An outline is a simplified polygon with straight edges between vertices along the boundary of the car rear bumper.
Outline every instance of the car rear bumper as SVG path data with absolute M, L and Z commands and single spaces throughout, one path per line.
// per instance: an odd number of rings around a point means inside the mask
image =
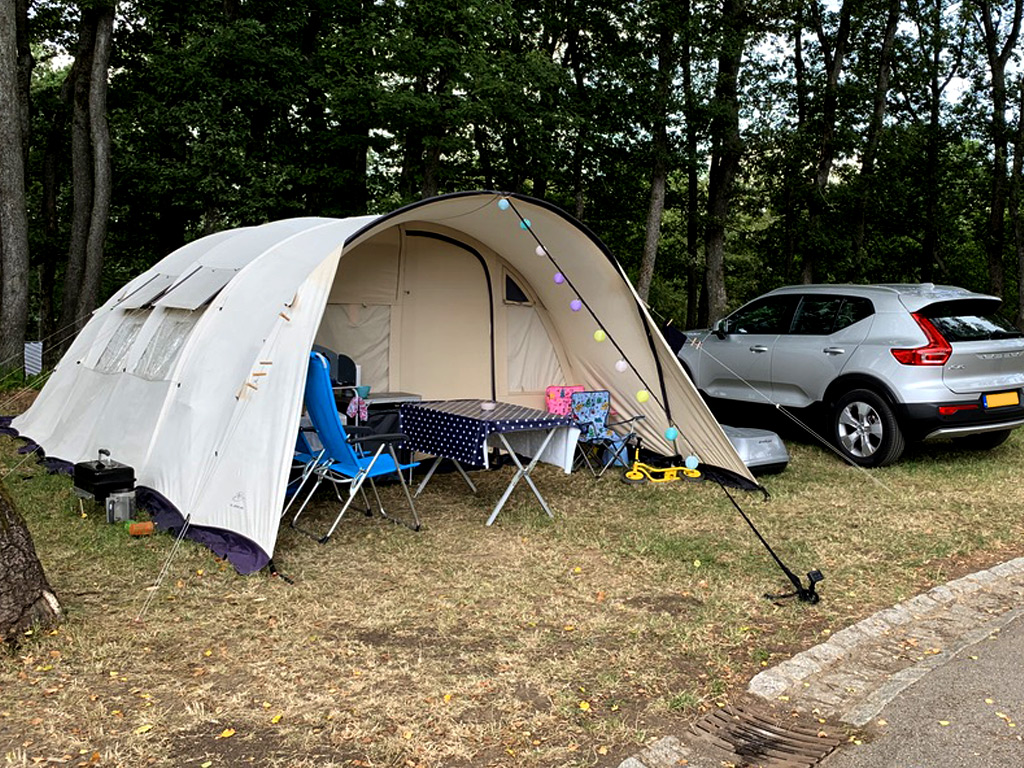
M 988 432 L 1006 430 L 1024 426 L 1024 405 L 988 409 L 982 408 L 980 402 L 977 410 L 964 410 L 948 415 L 940 414 L 939 409 L 947 403 L 927 403 L 905 404 L 900 407 L 900 421 L 906 436 L 912 440 L 925 440 L 960 437 Z M 961 406 L 965 403 L 961 401 L 947 405 Z

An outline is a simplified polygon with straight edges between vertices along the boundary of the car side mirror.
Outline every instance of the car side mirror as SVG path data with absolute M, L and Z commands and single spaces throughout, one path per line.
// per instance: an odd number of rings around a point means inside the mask
M 716 337 L 720 340 L 724 340 L 729 332 L 728 321 L 727 319 L 722 319 L 715 323 L 712 330 Z

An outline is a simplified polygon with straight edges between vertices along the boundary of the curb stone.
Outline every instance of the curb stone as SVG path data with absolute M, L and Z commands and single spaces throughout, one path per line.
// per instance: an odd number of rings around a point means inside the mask
M 828 640 L 756 675 L 750 682 L 747 692 L 772 702 L 788 692 L 792 706 L 816 708 L 820 714 L 838 716 L 842 722 L 858 727 L 863 726 L 897 694 L 969 645 L 977 642 L 1016 618 L 1024 609 L 1008 609 L 1002 599 L 1000 609 L 991 608 L 991 599 L 974 606 L 966 601 L 983 591 L 994 596 L 1019 596 L 1024 588 L 1024 556 L 936 587 L 895 606 L 887 608 L 837 633 Z M 899 656 L 908 661 L 907 650 L 920 645 L 926 656 L 899 665 Z
M 1024 613 L 1024 556 L 979 572 L 965 575 L 872 615 L 833 634 L 829 639 L 755 675 L 748 685 L 748 693 L 773 703 L 789 693 L 788 706 L 838 718 L 842 723 L 859 728 L 870 722 L 890 701 L 929 672 L 954 658 L 961 651 L 993 634 Z M 703 744 L 688 746 L 677 738 L 668 735 L 621 762 L 618 768 L 721 768 L 721 760 L 706 753 Z M 926 652 L 917 659 L 907 656 L 908 646 Z M 941 645 L 927 649 L 926 644 Z

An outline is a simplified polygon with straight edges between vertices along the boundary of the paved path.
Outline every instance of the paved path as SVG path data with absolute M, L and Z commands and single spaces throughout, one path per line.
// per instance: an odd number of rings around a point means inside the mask
M 1014 767 L 1024 765 L 1024 685 L 1024 618 L 1019 616 L 1001 630 L 962 650 L 957 656 L 904 691 L 883 708 L 872 725 L 873 738 L 858 745 L 849 745 L 821 762 L 822 768 L 927 768 L 949 766 L 968 768 Z
M 820 763 L 825 768 L 919 768 L 1024 766 L 1024 694 L 1024 557 L 959 579 L 883 611 L 833 635 L 829 640 L 755 676 L 747 691 L 754 697 L 825 719 L 862 735 L 861 744 L 849 743 Z M 622 763 L 619 768 L 720 767 L 722 758 L 690 733 L 663 739 Z

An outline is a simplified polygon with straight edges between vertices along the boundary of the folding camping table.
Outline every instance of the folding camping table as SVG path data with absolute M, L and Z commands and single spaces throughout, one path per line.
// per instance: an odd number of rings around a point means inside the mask
M 443 457 L 452 460 L 457 470 L 475 494 L 476 488 L 462 465 L 489 468 L 489 447 L 499 446 L 509 454 L 517 470 L 489 517 L 486 524 L 492 524 L 520 480 L 525 480 L 548 516 L 553 518 L 552 512 L 530 476 L 537 463 L 543 461 L 559 466 L 567 473 L 571 472 L 573 456 L 579 431 L 573 418 L 506 403 L 496 403 L 491 410 L 484 410 L 484 401 L 476 399 L 403 403 L 399 408 L 401 432 L 407 437 L 404 447 L 436 457 L 414 495 L 418 496 L 426 487 Z M 530 457 L 528 464 L 524 466 L 519 455 Z

